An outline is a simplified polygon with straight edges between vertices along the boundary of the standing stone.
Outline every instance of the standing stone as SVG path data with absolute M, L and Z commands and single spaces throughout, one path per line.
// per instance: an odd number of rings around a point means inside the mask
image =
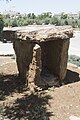
M 44 43 L 42 43 L 41 48 L 42 52 L 41 50 L 42 56 L 42 68 L 44 72 L 45 69 L 48 70 L 52 75 L 53 73 L 56 77 L 57 75 L 59 80 L 63 80 L 64 79 L 66 75 L 66 72 L 67 68 L 66 70 L 67 66 L 68 54 L 69 43 L 69 39 L 67 40 L 57 40 L 56 42 L 56 40 Z
M 41 47 L 38 45 L 34 47 L 35 58 L 36 66 L 35 79 L 34 78 L 35 84 L 40 85 L 41 75 L 42 66 L 41 55 Z
M 28 43 L 25 41 L 18 41 L 18 40 L 14 42 L 13 45 L 15 52 L 16 56 L 16 60 L 19 73 L 19 76 L 22 82 L 26 84 L 28 84 L 27 75 L 28 77 L 29 66 L 32 61 L 33 55 L 33 44 Z

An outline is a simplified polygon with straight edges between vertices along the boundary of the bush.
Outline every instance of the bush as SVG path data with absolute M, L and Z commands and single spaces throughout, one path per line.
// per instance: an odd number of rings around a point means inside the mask
M 2 35 L 3 31 L 4 23 L 2 15 L 0 15 L 0 42 L 2 39 Z
M 78 66 L 79 68 L 80 66 L 80 57 L 75 55 L 70 55 L 68 59 L 68 62 L 72 63 Z

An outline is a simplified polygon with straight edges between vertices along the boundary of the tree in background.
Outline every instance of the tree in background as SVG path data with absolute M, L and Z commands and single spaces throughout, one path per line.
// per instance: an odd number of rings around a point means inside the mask
M 80 13 L 76 14 L 78 15 L 76 17 L 75 14 L 67 14 L 63 12 L 60 14 L 54 14 L 53 16 L 51 12 L 46 12 L 48 13 L 44 13 L 37 15 L 36 15 L 33 13 L 25 14 L 27 13 L 23 14 L 19 14 L 15 13 L 14 15 L 8 13 L 3 15 L 1 16 L 3 16 L 4 26 L 7 27 L 13 27 L 22 26 L 33 25 L 37 24 L 35 25 L 44 25 L 42 24 L 46 25 L 51 24 L 57 26 L 70 25 L 74 28 L 80 28 Z
M 2 35 L 3 31 L 4 23 L 2 15 L 0 15 L 0 40 L 2 40 Z

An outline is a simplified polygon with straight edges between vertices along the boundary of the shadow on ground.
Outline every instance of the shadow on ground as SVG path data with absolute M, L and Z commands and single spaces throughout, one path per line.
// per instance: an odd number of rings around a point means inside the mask
M 17 93 L 15 92 L 19 93 L 23 93 L 26 89 L 25 87 L 21 82 L 17 75 L 6 75 L 0 74 L 0 100 L 3 100 L 8 96 L 14 93 L 14 92 Z M 65 78 L 63 82 L 63 85 L 72 83 L 80 81 L 80 78 L 79 73 L 69 70 L 67 70 L 67 73 Z
M 67 69 L 67 73 L 65 78 L 63 82 L 65 84 L 69 84 L 80 81 L 80 78 L 79 73 L 72 71 Z
M 27 92 L 27 91 L 26 89 L 26 94 L 22 94 L 24 95 L 22 96 L 21 97 L 9 102 L 9 103 L 2 106 L 1 105 L 2 109 L 2 112 L 3 116 L 10 119 L 11 120 L 50 120 L 50 116 L 53 116 L 53 113 L 51 111 L 47 110 L 47 106 L 49 105 L 48 101 L 50 100 L 48 99 L 52 99 L 49 94 L 48 96 L 47 93 L 45 91 L 35 92 L 31 93 L 33 92 Z M 16 75 L 0 75 L 0 101 L 6 101 L 4 100 L 8 97 L 6 96 L 11 96 L 11 94 L 16 93 L 17 96 L 17 93 L 24 93 L 24 88 L 25 88 L 19 81 Z
M 48 95 L 45 95 L 45 92 L 44 94 L 42 93 L 38 93 L 36 94 L 32 94 L 23 96 L 21 99 L 17 99 L 11 108 L 10 106 L 6 107 L 5 108 L 5 112 L 4 112 L 5 114 L 4 115 L 8 117 L 9 118 L 11 119 L 9 120 L 50 120 L 49 117 L 54 115 L 53 114 L 53 113 L 48 111 L 46 107 L 48 104 L 48 100 L 52 98 Z
M 21 98 L 17 98 L 12 104 L 7 104 L 9 105 L 4 106 L 4 114 L 3 112 L 4 116 L 5 116 L 11 120 L 50 120 L 50 116 L 51 116 L 55 115 L 50 111 L 46 108 L 49 108 L 47 107 L 48 105 L 50 109 L 49 100 L 52 99 L 50 95 L 47 95 L 47 94 L 44 89 L 43 91 L 38 92 L 28 93 L 24 94 Z M 5 99 L 6 97 L 14 93 L 24 93 L 25 89 L 25 88 L 20 82 L 17 76 L 18 75 L 0 75 L 0 101 L 6 100 Z M 64 79 L 64 84 L 68 84 L 80 81 L 79 73 L 68 70 L 67 69 L 67 74 L 65 80 Z
M 21 82 L 17 76 L 18 75 L 6 75 L 0 74 L 0 100 L 4 100 L 7 96 L 11 95 L 15 92 L 20 93 L 24 91 L 25 87 Z

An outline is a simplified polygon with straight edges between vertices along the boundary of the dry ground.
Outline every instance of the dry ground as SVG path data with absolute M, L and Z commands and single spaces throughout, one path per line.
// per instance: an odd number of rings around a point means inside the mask
M 69 118 L 71 115 L 80 116 L 80 77 L 80 70 L 76 67 L 70 64 L 69 66 L 68 64 L 68 69 L 66 78 L 62 86 L 60 87 L 53 88 L 49 88 L 46 90 L 42 90 L 33 85 L 33 83 L 30 85 L 32 86 L 27 89 L 21 84 L 17 76 L 17 69 L 15 60 L 10 57 L 0 57 L 0 114 L 6 118 L 10 118 L 10 120 L 69 120 Z

